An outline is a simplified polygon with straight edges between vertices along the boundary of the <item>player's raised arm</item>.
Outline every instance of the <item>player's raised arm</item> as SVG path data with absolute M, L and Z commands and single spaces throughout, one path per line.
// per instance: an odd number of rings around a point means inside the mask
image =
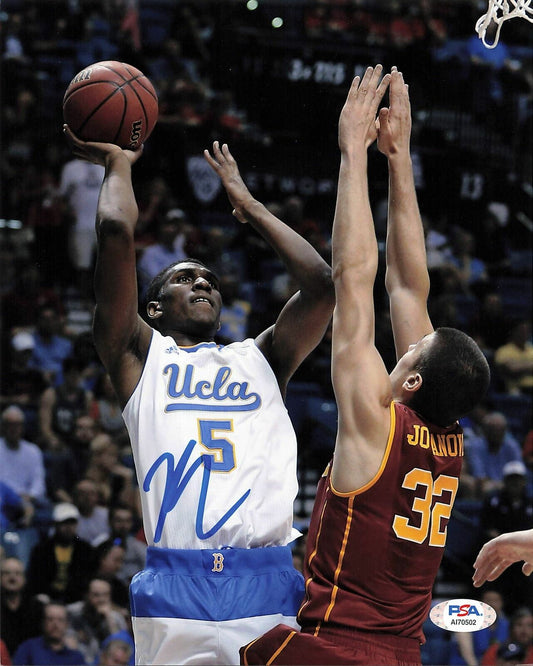
M 429 293 L 429 277 L 427 267 L 424 233 L 416 195 L 410 152 L 411 122 L 411 113 L 408 90 L 401 73 L 393 67 L 389 91 L 390 107 L 381 109 L 379 116 L 378 148 L 388 158 L 389 174 L 389 202 L 386 252 L 387 256 L 386 285 L 390 297 L 391 319 L 398 360 L 407 351 L 408 347 L 433 330 L 427 311 L 427 301 Z
M 373 292 L 378 263 L 378 248 L 369 199 L 367 173 L 367 150 L 376 137 L 375 119 L 378 107 L 388 85 L 389 74 L 381 79 L 382 67 L 368 68 L 362 79 L 354 79 L 339 120 L 339 144 L 341 156 L 336 206 L 333 228 L 332 265 L 336 295 L 333 328 L 332 376 L 339 412 L 339 426 L 333 466 L 332 481 L 337 491 L 351 492 L 368 481 L 377 471 L 386 441 L 389 426 L 388 409 L 391 391 L 387 371 L 374 343 L 375 324 Z
M 96 348 L 103 363 L 111 377 L 121 403 L 125 404 L 138 381 L 151 336 L 151 329 L 138 315 L 138 304 L 134 236 L 138 212 L 131 179 L 131 167 L 142 153 L 142 149 L 135 151 L 124 150 L 113 144 L 80 141 L 65 125 L 65 135 L 76 157 L 105 166 L 105 174 L 100 193 L 96 221 L 98 248 L 94 285 L 95 289 L 96 307 L 94 321 L 94 335 Z
M 274 325 L 258 336 L 256 342 L 270 362 L 283 393 L 289 379 L 304 358 L 313 350 L 323 337 L 332 314 L 334 302 L 334 293 L 330 267 L 309 242 L 268 211 L 266 207 L 254 198 L 241 178 L 237 164 L 226 144 L 220 145 L 215 141 L 213 145 L 213 155 L 204 150 L 205 158 L 221 179 L 233 209 L 234 216 L 242 223 L 249 223 L 271 245 L 285 265 L 287 270 L 300 289 L 286 304 Z

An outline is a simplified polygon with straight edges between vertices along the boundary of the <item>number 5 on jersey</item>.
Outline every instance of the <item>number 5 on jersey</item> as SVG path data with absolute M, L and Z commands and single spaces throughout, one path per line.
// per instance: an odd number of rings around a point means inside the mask
M 198 419 L 198 425 L 201 445 L 208 449 L 212 457 L 211 470 L 215 472 L 230 472 L 234 470 L 236 465 L 234 445 L 229 439 L 215 437 L 216 431 L 233 432 L 233 422 L 230 420 L 208 420 Z

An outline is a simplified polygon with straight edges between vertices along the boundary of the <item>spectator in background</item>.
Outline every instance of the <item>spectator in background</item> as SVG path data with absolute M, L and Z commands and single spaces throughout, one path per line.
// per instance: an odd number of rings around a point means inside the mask
M 64 259 L 66 255 L 66 225 L 61 203 L 58 197 L 58 184 L 52 167 L 47 164 L 40 163 L 35 165 L 28 175 L 31 180 L 27 189 L 28 207 L 25 223 L 33 230 L 32 257 L 34 263 L 30 264 L 39 277 L 39 282 L 50 287 L 64 284 L 68 271 L 68 265 Z
M 175 208 L 168 211 L 157 223 L 157 239 L 155 243 L 145 248 L 137 264 L 137 268 L 140 287 L 140 298 L 144 299 L 145 292 L 153 277 L 157 275 L 162 269 L 171 264 L 185 259 L 187 255 L 184 248 L 186 239 L 183 229 L 187 222 L 187 217 L 183 210 Z
M 101 372 L 96 381 L 94 389 L 94 397 L 90 406 L 89 413 L 91 417 L 95 420 L 102 431 L 113 436 L 124 434 L 126 430 L 122 414 L 122 410 L 110 379 L 109 374 L 105 372 Z
M 42 453 L 36 445 L 24 439 L 25 417 L 24 413 L 18 406 L 10 406 L 3 411 L 1 424 L 3 435 L 0 439 L 0 480 L 7 485 L 20 496 L 25 503 L 25 522 L 26 526 L 34 523 L 35 510 L 46 510 L 47 504 L 45 480 L 45 471 Z
M 103 368 L 95 349 L 92 331 L 85 331 L 76 335 L 72 342 L 73 346 L 71 355 L 78 361 L 83 369 L 82 374 L 82 386 L 88 390 L 93 390 L 97 379 L 101 375 Z
M 87 592 L 83 600 L 68 605 L 67 610 L 71 629 L 69 633 L 69 637 L 83 654 L 87 664 L 94 664 L 99 654 L 101 644 L 110 636 L 117 632 L 126 630 L 127 625 L 123 615 L 119 610 L 113 607 L 111 596 L 111 586 L 107 580 L 94 577 L 89 582 Z
M 67 444 L 68 449 L 72 452 L 75 463 L 76 475 L 75 480 L 79 479 L 86 475 L 86 472 L 91 460 L 91 443 L 98 434 L 98 425 L 93 418 L 87 414 L 82 414 L 76 418 L 72 434 Z
M 12 289 L 3 295 L 2 302 L 2 322 L 5 330 L 30 330 L 35 324 L 38 318 L 40 310 L 47 305 L 62 311 L 61 301 L 57 291 L 49 287 L 43 286 L 43 277 L 38 265 L 27 262 L 18 267 L 15 284 Z
M 71 438 L 77 417 L 88 413 L 93 398 L 92 393 L 82 387 L 81 382 L 83 369 L 80 362 L 72 357 L 68 357 L 63 360 L 62 367 L 62 382 L 46 389 L 41 396 L 39 411 L 39 422 L 42 444 L 44 448 L 53 450 L 62 449 Z
M 90 458 L 90 444 L 98 432 L 97 425 L 94 419 L 86 414 L 82 414 L 75 419 L 73 431 L 71 435 L 63 448 L 46 450 L 44 454 L 46 473 L 46 481 L 48 496 L 55 502 L 73 502 L 72 495 L 74 484 L 84 476 Z
M 95 219 L 99 193 L 105 171 L 102 166 L 86 162 L 79 159 L 74 159 L 67 162 L 62 168 L 59 189 L 59 195 L 63 198 L 71 217 L 71 225 L 69 237 L 69 254 L 72 266 L 76 272 L 78 290 L 83 297 L 89 298 L 92 293 L 92 270 L 94 254 L 96 248 Z
M 123 565 L 117 573 L 117 577 L 128 586 L 134 574 L 143 569 L 145 565 L 147 544 L 133 536 L 134 520 L 134 513 L 131 507 L 124 505 L 112 505 L 109 510 L 109 523 L 110 531 L 100 541 L 107 539 L 119 542 L 125 550 Z M 93 545 L 99 545 L 97 540 Z
M 502 471 L 503 479 L 503 487 L 486 497 L 484 501 L 480 520 L 481 544 L 496 537 L 501 534 L 529 529 L 533 524 L 533 497 L 527 493 L 527 469 L 521 461 L 513 461 L 505 464 Z M 511 611 L 523 604 L 529 603 L 533 604 L 533 580 L 522 575 L 521 564 L 514 563 L 506 570 L 493 585 L 502 592 L 506 600 L 506 610 Z
M 509 208 L 506 204 L 493 201 L 489 203 L 485 212 L 481 219 L 481 228 L 476 235 L 476 247 L 478 256 L 484 261 L 490 280 L 497 280 L 498 276 L 506 272 L 511 268 L 509 228 L 510 215 Z
M 44 305 L 39 311 L 34 338 L 34 347 L 30 361 L 28 366 L 42 372 L 45 379 L 51 385 L 59 385 L 62 380 L 62 361 L 72 353 L 72 342 L 59 333 L 61 319 L 59 310 L 55 307 L 50 305 Z
M 118 638 L 104 641 L 97 664 L 100 666 L 126 666 L 133 663 L 131 659 L 134 651 L 133 645 L 129 642 Z
M 481 423 L 481 433 L 477 435 L 470 430 L 465 432 L 465 453 L 470 473 L 477 481 L 478 487 L 478 494 L 481 496 L 492 491 L 500 489 L 503 484 L 503 469 L 505 464 L 512 461 L 522 461 L 520 445 L 508 429 L 507 419 L 503 413 L 497 412 L 489 412 L 483 416 Z
M 505 464 L 502 469 L 503 487 L 485 498 L 481 516 L 482 542 L 485 542 L 496 537 L 505 532 L 510 532 L 527 529 L 533 524 L 533 498 L 527 494 L 527 467 L 520 461 L 512 461 Z
M 0 663 L 4 665 L 5 666 L 11 666 L 12 664 L 11 658 L 7 647 L 3 640 L 0 637 Z
M 522 393 L 533 395 L 533 344 L 531 340 L 531 322 L 525 319 L 514 323 L 510 330 L 508 342 L 504 345 L 496 349 L 494 360 L 496 368 L 503 380 L 506 393 L 518 395 Z
M 483 655 L 493 642 L 501 643 L 505 642 L 509 633 L 509 621 L 503 611 L 504 598 L 501 592 L 495 589 L 488 588 L 481 592 L 480 601 L 489 605 L 496 611 L 496 620 L 491 626 L 475 632 L 457 632 L 452 634 L 449 660 L 448 661 L 449 666 L 478 666 Z
M 33 335 L 26 331 L 21 331 L 12 337 L 10 343 L 10 349 L 4 364 L 1 375 L 1 393 L 0 402 L 1 406 L 17 405 L 24 411 L 27 421 L 27 433 L 30 438 L 36 439 L 38 435 L 37 415 L 40 398 L 47 385 L 41 372 L 28 366 L 35 344 Z
M 140 184 L 139 205 L 139 218 L 135 233 L 136 248 L 141 251 L 147 246 L 152 244 L 156 241 L 155 234 L 158 220 L 164 216 L 166 212 L 176 207 L 169 185 L 165 178 L 161 175 L 148 177 L 146 184 Z
M 220 318 L 220 327 L 216 336 L 222 344 L 228 344 L 245 339 L 248 333 L 248 319 L 250 315 L 252 307 L 250 302 L 240 297 L 239 290 L 239 280 L 237 276 L 232 274 L 225 274 L 220 279 L 220 290 L 223 297 L 223 301 Z
M 525 649 L 519 644 L 512 642 L 507 642 L 499 646 L 496 652 L 495 666 L 518 666 L 523 663 L 526 653 Z
M 134 474 L 132 469 L 122 464 L 119 458 L 119 448 L 113 438 L 107 434 L 103 433 L 98 435 L 91 441 L 89 462 L 86 471 L 85 476 L 96 484 L 99 494 L 99 502 L 107 506 L 111 506 L 121 501 L 130 504 L 133 496 L 133 480 Z
M 30 665 L 47 666 L 61 666 L 66 665 L 79 666 L 86 663 L 80 651 L 69 648 L 66 643 L 65 638 L 68 626 L 67 613 L 65 606 L 54 602 L 46 605 L 43 612 L 42 631 L 41 635 L 27 640 L 20 645 L 13 656 L 12 664 L 24 666 Z
M 506 660 L 507 656 L 516 658 L 515 663 L 526 664 L 533 664 L 533 615 L 531 610 L 525 607 L 516 610 L 513 614 L 510 620 L 510 626 L 507 641 L 501 645 L 497 643 L 492 644 L 483 655 L 481 662 L 482 666 L 488 666 L 499 665 L 502 659 Z M 511 643 L 523 649 L 519 654 L 518 650 L 510 648 Z
M 490 357 L 492 358 L 496 349 L 504 344 L 508 338 L 509 326 L 508 318 L 505 313 L 501 296 L 495 291 L 490 291 L 483 296 L 478 310 L 468 323 L 468 327 L 471 334 Z
M 457 277 L 462 291 L 467 294 L 478 294 L 487 283 L 488 277 L 484 262 L 475 255 L 475 238 L 473 234 L 462 227 L 457 226 L 452 230 L 451 239 L 451 246 L 450 251 L 447 257 L 447 262 L 455 268 Z
M 125 548 L 120 538 L 111 538 L 99 544 L 96 548 L 97 567 L 95 576 L 108 581 L 111 587 L 111 600 L 114 605 L 125 610 L 129 610 L 129 582 L 125 584 L 118 574 L 124 575 L 123 569 L 125 558 Z
M 0 564 L 0 635 L 12 656 L 22 642 L 38 634 L 42 616 L 42 603 L 36 598 L 28 595 L 26 588 L 26 581 L 23 561 L 16 558 L 9 557 L 2 560 Z
M 24 518 L 25 514 L 29 514 L 27 519 L 31 521 L 33 510 L 24 501 L 20 495 L 13 490 L 6 484 L 0 480 L 0 534 L 2 539 L 2 543 L 5 547 L 4 535 L 6 531 L 13 527 L 19 520 Z
M 46 594 L 51 598 L 68 604 L 82 599 L 87 587 L 88 581 L 94 572 L 96 565 L 94 550 L 91 545 L 77 537 L 77 525 L 79 517 L 79 511 L 74 505 L 67 503 L 59 503 L 53 508 L 53 520 L 54 526 L 52 535 L 38 543 L 32 550 L 27 571 L 28 589 L 31 594 Z
M 109 533 L 108 508 L 103 506 L 99 505 L 99 495 L 97 486 L 91 479 L 81 479 L 76 485 L 74 489 L 74 503 L 79 511 L 77 534 L 79 538 L 93 545 L 97 539 Z

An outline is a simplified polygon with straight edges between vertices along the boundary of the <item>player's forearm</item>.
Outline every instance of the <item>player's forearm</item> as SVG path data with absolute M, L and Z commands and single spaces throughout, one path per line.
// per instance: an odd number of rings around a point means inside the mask
M 373 283 L 377 269 L 378 251 L 368 191 L 366 149 L 358 152 L 344 152 L 341 158 L 332 239 L 332 262 L 334 281 L 338 279 L 348 270 L 355 270 L 361 279 L 366 276 Z
M 428 274 L 424 231 L 416 194 L 411 158 L 408 152 L 403 152 L 389 157 L 389 203 L 387 237 L 387 277 L 386 284 L 389 291 L 397 286 L 420 292 L 421 296 L 426 298 L 429 291 L 429 278 Z
M 331 279 L 331 270 L 328 264 L 311 244 L 290 227 L 276 217 L 260 202 L 252 198 L 242 208 L 247 221 L 269 244 L 283 262 L 287 270 L 298 286 L 300 290 L 304 290 L 321 299 L 329 295 L 333 296 L 333 285 Z
M 104 180 L 101 189 L 98 203 L 97 216 L 97 231 L 107 222 L 123 225 L 124 229 L 133 234 L 138 217 L 138 208 L 133 189 L 131 177 L 131 164 L 121 151 L 120 153 L 110 153 L 106 159 Z

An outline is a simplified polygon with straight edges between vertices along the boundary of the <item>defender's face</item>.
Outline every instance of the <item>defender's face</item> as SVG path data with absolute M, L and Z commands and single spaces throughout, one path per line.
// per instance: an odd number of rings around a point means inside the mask
M 213 327 L 215 331 L 218 325 L 222 303 L 218 280 L 210 270 L 192 262 L 184 262 L 175 265 L 162 289 L 161 304 L 164 314 L 165 324 L 173 328 L 181 328 L 193 322 Z

